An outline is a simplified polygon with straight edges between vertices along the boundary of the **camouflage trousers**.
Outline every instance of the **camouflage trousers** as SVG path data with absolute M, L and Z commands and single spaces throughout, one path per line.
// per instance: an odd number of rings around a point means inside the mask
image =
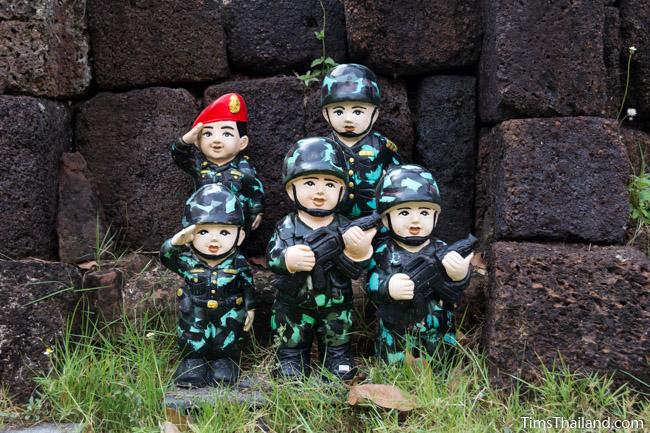
M 416 323 L 408 329 L 397 329 L 384 322 L 380 317 L 378 329 L 378 334 L 375 345 L 376 354 L 385 362 L 389 364 L 399 363 L 404 361 L 406 350 L 414 356 L 429 359 L 438 351 L 442 343 L 453 346 L 457 345 L 453 321 L 453 316 L 451 311 L 434 303 L 429 307 L 429 312 L 423 320 Z
M 280 348 L 306 348 L 311 347 L 314 337 L 317 337 L 319 347 L 323 348 L 327 346 L 337 347 L 348 343 L 352 325 L 352 306 L 338 306 L 329 308 L 307 309 L 290 306 L 276 301 L 272 307 L 271 326 L 276 338 L 280 343 Z
M 193 305 L 186 311 L 179 311 L 177 333 L 179 349 L 184 356 L 190 358 L 204 358 L 211 360 L 227 357 L 238 358 L 241 350 L 241 342 L 246 313 L 245 309 L 241 307 L 232 308 L 228 310 L 224 309 L 211 310 Z

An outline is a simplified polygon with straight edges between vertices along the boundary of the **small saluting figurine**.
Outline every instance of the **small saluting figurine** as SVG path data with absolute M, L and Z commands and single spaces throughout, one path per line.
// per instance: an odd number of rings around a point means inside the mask
M 236 194 L 244 207 L 248 227 L 256 230 L 262 219 L 264 192 L 263 185 L 248 157 L 242 154 L 249 144 L 249 138 L 247 134 L 248 111 L 242 96 L 236 93 L 229 93 L 220 97 L 203 110 L 195 120 L 191 130 L 173 143 L 171 150 L 172 156 L 177 165 L 191 176 L 194 180 L 196 188 L 209 184 L 216 183 L 222 184 Z
M 456 344 L 454 327 L 452 319 L 452 309 L 470 280 L 470 252 L 477 240 L 473 236 L 449 245 L 431 236 L 441 210 L 439 189 L 431 173 L 417 165 L 404 165 L 390 169 L 383 177 L 377 188 L 378 211 L 385 227 L 389 228 L 389 237 L 376 244 L 370 267 L 366 290 L 369 297 L 378 307 L 379 328 L 376 343 L 376 354 L 387 363 L 403 362 L 407 350 L 416 355 L 427 357 L 433 354 L 443 341 L 452 346 Z
M 251 270 L 245 258 L 238 250 L 245 237 L 243 209 L 236 196 L 222 185 L 210 184 L 200 188 L 187 200 L 182 223 L 183 229 L 162 245 L 160 253 L 161 263 L 184 278 L 184 288 L 177 290 L 178 304 L 178 342 L 183 358 L 174 376 L 177 385 L 199 387 L 208 384 L 233 383 L 238 379 L 242 332 L 250 329 L 254 320 L 255 292 Z
M 351 219 L 370 215 L 375 209 L 375 189 L 380 178 L 387 169 L 401 163 L 396 144 L 372 129 L 378 117 L 381 98 L 379 84 L 374 73 L 365 66 L 357 64 L 341 64 L 333 69 L 323 80 L 321 86 L 321 104 L 323 116 L 333 130 L 331 137 L 344 153 L 349 177 L 344 205 L 340 209 L 341 213 Z

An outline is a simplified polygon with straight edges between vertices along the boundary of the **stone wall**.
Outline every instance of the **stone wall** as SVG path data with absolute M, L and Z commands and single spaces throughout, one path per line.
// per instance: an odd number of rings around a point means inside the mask
M 644 0 L 603 1 L 565 0 L 542 4 L 531 0 L 388 1 L 346 0 L 265 1 L 235 0 L 132 0 L 118 4 L 97 0 L 32 1 L 8 0 L 0 8 L 0 141 L 5 152 L 0 175 L 1 255 L 15 260 L 30 257 L 74 263 L 93 258 L 96 233 L 114 233 L 119 249 L 154 251 L 179 228 L 182 205 L 191 190 L 191 181 L 173 164 L 168 149 L 173 140 L 187 131 L 199 110 L 224 92 L 240 91 L 250 108 L 250 154 L 266 186 L 268 203 L 264 222 L 245 245 L 249 256 L 262 256 L 273 225 L 290 207 L 279 181 L 279 168 L 286 148 L 299 138 L 328 132 L 318 104 L 318 87 L 305 88 L 293 73 L 306 73 L 312 60 L 322 55 L 323 44 L 313 35 L 323 26 L 323 9 L 326 15 L 325 52 L 337 61 L 364 63 L 379 74 L 384 99 L 376 129 L 392 139 L 406 158 L 433 171 L 440 182 L 443 207 L 437 234 L 451 242 L 473 231 L 479 235 L 490 260 L 490 276 L 485 293 L 486 326 L 484 344 L 497 373 L 521 371 L 522 363 L 513 363 L 504 347 L 521 342 L 520 325 L 541 316 L 526 314 L 504 319 L 503 310 L 519 311 L 521 301 L 506 294 L 516 290 L 556 291 L 565 283 L 579 293 L 590 290 L 587 278 L 567 274 L 561 284 L 547 260 L 559 254 L 570 268 L 595 259 L 605 268 L 597 279 L 610 280 L 620 274 L 618 256 L 627 254 L 637 267 L 625 265 L 625 275 L 647 281 L 645 256 L 612 247 L 590 251 L 589 245 L 624 245 L 628 226 L 627 176 L 631 164 L 638 165 L 638 145 L 647 154 L 650 126 L 650 8 Z M 621 132 L 617 122 L 630 46 L 635 46 L 627 106 L 640 112 Z M 647 378 L 634 359 L 587 363 L 578 355 L 568 365 L 588 369 L 628 368 Z M 648 295 L 632 283 L 645 308 L 631 310 L 620 321 L 636 320 L 648 329 Z M 592 296 L 606 299 L 605 308 L 614 308 L 621 298 L 604 285 Z M 582 341 L 599 341 L 605 329 L 585 326 Z M 638 347 L 650 353 L 648 334 L 634 334 Z M 565 309 L 570 316 L 592 300 L 574 295 L 578 310 Z M 517 255 L 523 256 L 515 272 L 504 270 Z M 543 328 L 530 328 L 527 341 L 534 341 Z M 552 319 L 550 336 L 561 332 L 562 325 Z M 551 352 L 547 346 L 530 344 L 531 351 Z M 593 357 L 606 356 L 594 348 Z M 538 359 L 526 352 L 526 360 Z

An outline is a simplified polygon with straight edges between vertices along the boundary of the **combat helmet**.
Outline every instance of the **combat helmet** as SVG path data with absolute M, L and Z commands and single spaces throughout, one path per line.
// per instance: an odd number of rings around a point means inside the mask
M 341 180 L 344 186 L 339 192 L 339 203 L 348 180 L 345 158 L 343 153 L 335 142 L 328 138 L 322 137 L 313 137 L 297 141 L 289 150 L 284 160 L 282 168 L 282 177 L 285 187 L 289 182 L 298 177 L 313 174 L 328 174 Z M 306 208 L 298 201 L 296 191 L 295 185 L 292 185 L 293 196 L 296 206 L 301 210 L 315 216 L 325 216 L 333 213 L 335 209 L 329 210 Z
M 235 194 L 221 184 L 208 184 L 199 189 L 187 200 L 182 221 L 183 228 L 187 227 L 194 224 L 220 224 L 238 226 L 243 226 L 245 222 L 243 207 Z
M 390 168 L 380 180 L 376 189 L 377 211 L 381 216 L 391 208 L 402 203 L 413 202 L 424 202 L 433 204 L 439 215 L 441 208 L 441 204 L 439 188 L 431 173 L 417 165 L 403 165 Z M 420 245 L 430 237 L 416 236 L 403 237 L 396 234 L 393 229 L 389 213 L 387 218 L 392 237 L 408 245 Z M 434 217 L 434 225 L 437 219 L 437 213 Z
M 337 66 L 324 77 L 321 86 L 321 107 L 337 102 L 353 101 L 366 102 L 379 107 L 381 98 L 380 87 L 375 74 L 365 66 L 357 64 L 342 64 Z

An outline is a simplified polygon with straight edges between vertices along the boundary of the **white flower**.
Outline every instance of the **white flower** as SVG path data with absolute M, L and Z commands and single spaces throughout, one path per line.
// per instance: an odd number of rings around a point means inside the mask
M 54 352 L 52 348 L 51 347 L 47 347 L 43 353 L 43 354 L 47 356 L 52 356 L 50 355 Z
M 146 334 L 146 338 L 151 339 L 155 336 L 155 333 L 153 332 L 149 332 Z
M 637 114 L 637 110 L 634 108 L 628 108 L 627 111 L 627 118 L 628 116 L 629 120 L 633 120 L 633 119 Z
M 630 54 L 634 54 L 637 50 L 638 49 L 634 46 L 630 46 L 629 49 Z

